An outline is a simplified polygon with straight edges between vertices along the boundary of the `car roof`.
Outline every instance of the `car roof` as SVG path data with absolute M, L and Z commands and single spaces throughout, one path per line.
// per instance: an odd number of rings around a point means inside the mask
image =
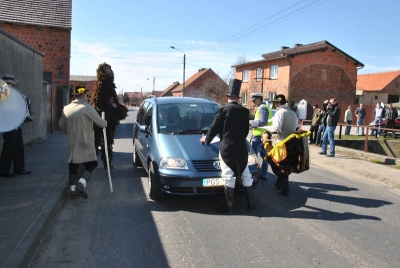
M 205 104 L 219 104 L 214 101 L 210 100 L 200 97 L 157 97 L 156 100 L 158 104 L 168 104 L 172 103 L 177 104 L 184 104 L 192 102 L 192 103 Z M 153 99 L 146 99 L 149 100 L 155 100 Z

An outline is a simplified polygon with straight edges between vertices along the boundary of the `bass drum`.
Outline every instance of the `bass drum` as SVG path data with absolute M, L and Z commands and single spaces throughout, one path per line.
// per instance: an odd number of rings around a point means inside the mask
M 1 79 L 0 82 L 0 133 L 7 132 L 15 129 L 19 127 L 25 121 L 26 117 L 29 112 L 27 108 L 26 97 L 17 89 L 9 85 Z

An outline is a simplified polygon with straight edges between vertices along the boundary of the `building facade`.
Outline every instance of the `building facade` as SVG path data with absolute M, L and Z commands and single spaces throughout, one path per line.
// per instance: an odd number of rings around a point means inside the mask
M 254 92 L 262 92 L 265 100 L 272 100 L 276 94 L 283 94 L 296 103 L 306 99 L 310 103 L 321 103 L 327 99 L 334 97 L 338 99 L 339 103 L 346 104 L 352 104 L 356 102 L 356 96 L 357 70 L 363 67 L 364 65 L 333 45 L 326 41 L 322 41 L 305 45 L 297 44 L 292 48 L 284 46 L 278 51 L 261 55 L 264 59 L 257 61 L 249 62 L 233 66 L 236 70 L 235 77 L 242 80 L 242 97 L 244 104 L 250 105 L 252 99 L 247 96 Z

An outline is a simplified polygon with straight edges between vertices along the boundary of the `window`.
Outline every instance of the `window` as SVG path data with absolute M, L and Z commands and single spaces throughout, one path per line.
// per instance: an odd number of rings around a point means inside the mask
M 137 117 L 136 121 L 141 125 L 144 125 L 145 124 L 144 117 L 145 119 L 146 107 L 148 106 L 148 102 L 144 102 L 142 106 L 140 108 L 138 114 L 137 112 Z
M 243 82 L 247 82 L 248 80 L 248 70 L 244 70 L 243 73 L 243 80 L 242 78 Z
M 256 79 L 257 83 L 259 81 L 261 81 L 262 75 L 262 69 L 261 68 L 257 68 Z
M 241 97 L 241 101 L 243 106 L 247 106 L 247 100 L 248 102 L 247 98 L 247 94 L 245 93 L 243 93 Z
M 269 92 L 269 101 L 271 101 L 275 98 L 275 94 L 277 93 L 274 92 Z
M 150 133 L 151 131 L 152 114 L 153 112 L 153 106 L 150 102 L 149 104 L 146 111 L 144 118 L 144 122 L 147 127 L 148 125 L 149 131 Z
M 274 65 L 272 66 L 271 67 L 270 78 L 273 79 L 277 79 L 278 77 L 278 65 Z

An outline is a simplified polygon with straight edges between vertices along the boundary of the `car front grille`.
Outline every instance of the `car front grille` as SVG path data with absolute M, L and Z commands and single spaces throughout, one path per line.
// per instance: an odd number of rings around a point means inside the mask
M 194 160 L 193 163 L 195 167 L 198 172 L 211 172 L 220 171 L 220 167 L 219 160 Z

